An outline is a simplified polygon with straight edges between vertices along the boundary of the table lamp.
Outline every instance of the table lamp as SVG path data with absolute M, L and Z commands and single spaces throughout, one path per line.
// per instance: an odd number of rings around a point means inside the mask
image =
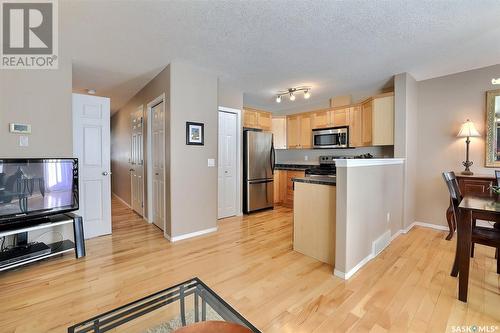
M 466 159 L 467 160 L 462 163 L 465 168 L 465 170 L 461 172 L 462 174 L 467 175 L 473 175 L 473 173 L 470 169 L 470 166 L 472 166 L 473 162 L 469 160 L 469 151 L 470 137 L 479 137 L 481 136 L 475 127 L 473 122 L 468 119 L 462 125 L 458 134 L 457 137 L 465 137 L 466 139 Z

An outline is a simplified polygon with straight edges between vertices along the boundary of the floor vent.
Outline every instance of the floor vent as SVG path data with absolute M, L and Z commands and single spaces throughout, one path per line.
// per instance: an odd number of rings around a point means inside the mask
M 388 246 L 390 242 L 391 234 L 390 230 L 387 230 L 387 231 L 372 243 L 372 250 L 373 256 L 376 256 L 381 252 Z

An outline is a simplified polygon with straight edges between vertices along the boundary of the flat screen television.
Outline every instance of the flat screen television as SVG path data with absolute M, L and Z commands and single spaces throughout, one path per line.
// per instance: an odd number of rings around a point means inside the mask
M 53 215 L 78 210 L 79 205 L 78 188 L 78 160 L 71 158 L 62 158 L 60 159 L 0 159 L 0 229 L 10 228 L 20 223 L 40 223 L 40 219 Z

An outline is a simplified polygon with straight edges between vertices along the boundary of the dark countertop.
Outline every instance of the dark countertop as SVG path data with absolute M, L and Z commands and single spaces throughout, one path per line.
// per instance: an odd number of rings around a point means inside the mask
M 303 171 L 309 168 L 316 166 L 318 166 L 318 164 L 312 164 L 314 163 L 308 164 L 290 164 L 280 163 L 276 163 L 275 165 L 275 169 L 278 170 L 298 170 Z
M 314 176 L 312 177 L 306 177 L 292 178 L 293 183 L 294 182 L 298 182 L 314 184 L 325 185 L 336 186 L 336 177 L 322 176 Z

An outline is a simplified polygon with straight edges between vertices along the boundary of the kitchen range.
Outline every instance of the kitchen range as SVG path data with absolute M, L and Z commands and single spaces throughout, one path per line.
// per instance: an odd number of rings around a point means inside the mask
M 351 156 L 319 156 L 319 166 L 310 167 L 305 170 L 305 177 L 323 177 L 325 176 L 330 177 L 336 177 L 336 164 L 335 159 L 364 159 L 373 158 L 372 154 L 368 153 L 363 155 Z

